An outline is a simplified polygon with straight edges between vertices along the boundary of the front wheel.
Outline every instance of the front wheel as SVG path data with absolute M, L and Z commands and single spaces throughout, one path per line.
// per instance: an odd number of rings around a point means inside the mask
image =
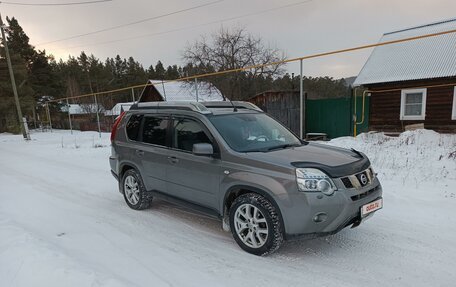
M 230 225 L 231 231 L 235 240 L 242 249 L 254 255 L 267 255 L 277 250 L 283 242 L 283 236 L 280 216 L 273 205 L 267 199 L 257 194 L 250 193 L 239 196 L 235 199 L 230 209 Z
M 148 196 L 148 195 L 140 175 L 137 171 L 133 169 L 128 169 L 122 177 L 121 184 L 122 192 L 124 196 L 126 202 L 129 207 L 136 210 L 140 210 L 145 209 L 149 207 L 151 203 L 152 197 Z

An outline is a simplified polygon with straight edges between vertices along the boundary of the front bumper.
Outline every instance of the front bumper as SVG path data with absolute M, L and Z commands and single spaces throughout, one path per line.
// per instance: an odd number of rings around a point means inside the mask
M 275 198 L 281 210 L 284 223 L 286 239 L 303 238 L 313 238 L 337 233 L 342 229 L 350 225 L 356 226 L 367 218 L 361 218 L 360 210 L 362 206 L 377 199 L 382 198 L 382 188 L 377 178 L 371 184 L 359 189 L 339 189 L 331 196 L 326 196 L 320 193 L 296 192 L 278 196 Z M 315 221 L 316 215 L 320 215 L 323 220 Z

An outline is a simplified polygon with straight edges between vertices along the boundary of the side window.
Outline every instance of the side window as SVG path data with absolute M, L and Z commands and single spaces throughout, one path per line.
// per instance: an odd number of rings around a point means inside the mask
M 143 136 L 142 140 L 146 143 L 164 146 L 166 146 L 166 140 L 167 128 L 169 120 L 165 118 L 156 117 L 152 117 L 146 116 L 144 119 L 143 132 Z
M 209 139 L 200 123 L 194 120 L 182 118 L 180 119 L 174 119 L 174 126 L 173 147 L 179 149 L 192 152 L 193 148 L 193 144 L 200 143 L 211 143 L 210 139 Z
M 402 90 L 401 95 L 401 101 L 400 120 L 425 120 L 426 102 L 426 89 L 408 89 L 406 90 Z
M 143 115 L 132 115 L 129 120 L 126 126 L 126 130 L 128 138 L 131 140 L 137 141 L 138 139 L 141 122 Z

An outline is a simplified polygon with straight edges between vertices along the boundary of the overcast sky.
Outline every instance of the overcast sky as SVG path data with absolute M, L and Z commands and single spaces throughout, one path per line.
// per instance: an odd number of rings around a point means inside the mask
M 209 35 L 222 27 L 243 27 L 249 32 L 260 37 L 268 44 L 284 51 L 288 57 L 295 57 L 365 44 L 378 42 L 383 33 L 399 29 L 456 17 L 456 0 L 315 0 L 295 6 L 248 17 L 196 27 L 201 24 L 258 12 L 293 3 L 302 2 L 302 0 L 227 0 L 198 9 L 139 24 L 75 39 L 37 46 L 58 58 L 66 58 L 70 55 L 78 55 L 82 50 L 103 60 L 118 54 L 124 57 L 132 56 L 146 67 L 160 60 L 166 65 L 175 64 L 182 65 L 182 53 L 187 43 L 192 42 L 202 35 Z M 109 2 L 88 5 L 51 7 L 47 6 L 34 7 L 0 4 L 2 16 L 15 16 L 29 37 L 32 45 L 47 42 L 160 15 L 211 2 L 216 0 L 168 0 L 164 1 L 138 0 L 116 0 Z M 304 62 L 304 74 L 311 76 L 323 76 L 344 77 L 357 75 L 372 50 L 365 50 L 356 52 L 316 59 Z M 52 3 L 75 2 L 69 0 L 16 0 L 26 3 Z M 299 63 L 287 64 L 288 71 L 298 73 Z M 148 36 L 127 40 L 123 39 L 163 32 L 170 30 L 180 30 L 175 32 Z M 99 44 L 114 40 L 123 40 L 119 42 Z

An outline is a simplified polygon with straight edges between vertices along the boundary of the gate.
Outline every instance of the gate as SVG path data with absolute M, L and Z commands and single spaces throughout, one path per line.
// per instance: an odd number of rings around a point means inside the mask
M 326 133 L 330 139 L 331 138 L 353 135 L 353 99 L 349 98 L 338 98 L 334 99 L 306 100 L 306 133 Z M 370 97 L 366 97 L 365 110 L 365 119 L 363 123 L 357 126 L 358 134 L 364 132 L 368 132 L 369 106 Z M 362 114 L 361 100 L 358 97 L 357 119 L 360 121 Z
M 353 98 L 335 98 L 333 99 L 318 99 L 312 100 L 306 99 L 305 106 L 305 133 L 326 133 L 329 138 L 333 138 L 353 135 L 353 116 L 354 111 L 353 106 L 354 103 Z M 299 93 L 292 91 L 282 91 L 278 92 L 265 92 L 249 100 L 258 106 L 271 116 L 275 118 L 294 132 L 299 135 Z M 365 119 L 363 123 L 357 126 L 357 133 L 368 132 L 369 110 L 370 97 L 366 97 L 365 102 Z M 362 97 L 357 97 L 357 118 L 359 122 L 362 117 Z

